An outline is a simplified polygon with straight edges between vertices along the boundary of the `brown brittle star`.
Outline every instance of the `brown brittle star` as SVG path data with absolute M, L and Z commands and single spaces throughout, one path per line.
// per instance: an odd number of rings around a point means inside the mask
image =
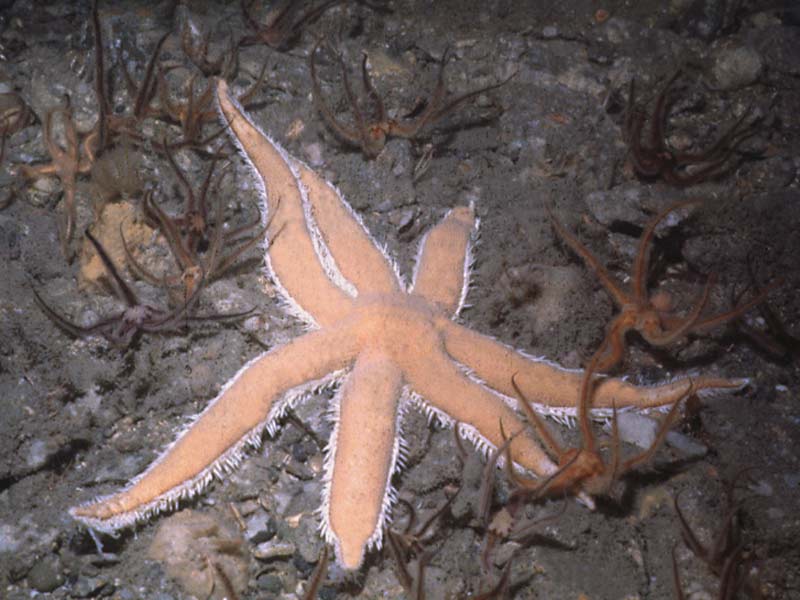
M 220 76 L 226 79 L 233 77 L 238 68 L 238 49 L 232 38 L 226 50 L 221 51 L 215 59 L 211 59 L 210 52 L 211 32 L 201 33 L 191 22 L 187 22 L 181 33 L 181 47 L 186 56 L 202 73 L 205 77 Z
M 591 424 L 589 399 L 578 406 L 578 417 L 581 427 L 581 446 L 573 448 L 566 447 L 547 426 L 542 418 L 533 409 L 524 394 L 512 379 L 518 397 L 529 422 L 546 448 L 555 458 L 559 469 L 546 478 L 529 479 L 516 474 L 508 459 L 510 455 L 510 446 L 513 436 L 508 438 L 504 450 L 507 454 L 506 465 L 509 478 L 523 493 L 534 499 L 555 494 L 582 494 L 579 498 L 593 508 L 592 496 L 608 493 L 612 485 L 623 476 L 651 460 L 662 445 L 677 416 L 681 402 L 693 395 L 696 391 L 691 379 L 687 382 L 684 392 L 673 403 L 668 413 L 659 426 L 649 447 L 632 457 L 623 460 L 618 425 L 616 407 L 612 413 L 611 461 L 607 464 L 599 452 Z M 592 373 L 587 369 L 586 373 L 591 377 Z
M 111 288 L 115 296 L 126 304 L 123 310 L 85 326 L 79 325 L 65 318 L 43 300 L 34 287 L 33 292 L 37 304 L 54 323 L 75 337 L 85 337 L 93 335 L 100 335 L 118 348 L 127 348 L 141 333 L 175 333 L 184 328 L 189 321 L 216 321 L 240 319 L 251 314 L 252 310 L 229 314 L 195 315 L 193 311 L 199 297 L 201 286 L 181 306 L 170 310 L 141 301 L 132 288 L 122 277 L 102 244 L 88 230 L 84 233 L 96 250 L 110 279 Z
M 201 282 L 209 282 L 221 276 L 232 267 L 239 257 L 263 239 L 267 228 L 259 228 L 260 219 L 229 231 L 224 231 L 224 201 L 218 190 L 225 171 L 218 178 L 211 195 L 215 197 L 215 206 L 213 228 L 209 219 L 207 202 L 217 160 L 212 160 L 198 194 L 193 190 L 186 176 L 177 164 L 165 140 L 163 146 L 171 166 L 177 177 L 185 197 L 185 208 L 182 216 L 169 217 L 154 200 L 153 190 L 146 192 L 143 203 L 145 213 L 154 220 L 167 242 L 180 270 L 179 274 L 171 276 L 165 274 L 160 277 L 152 273 L 137 261 L 130 250 L 120 229 L 124 251 L 130 266 L 136 275 L 153 285 L 165 287 L 170 292 L 181 289 L 183 299 L 193 296 Z M 226 254 L 226 248 L 233 248 Z
M 64 212 L 59 230 L 62 253 L 70 260 L 74 257 L 70 248 L 70 243 L 73 236 L 77 216 L 76 197 L 78 176 L 88 174 L 95 160 L 98 147 L 100 130 L 96 125 L 87 133 L 78 132 L 73 117 L 69 96 L 65 96 L 65 106 L 52 109 L 45 115 L 44 130 L 44 141 L 51 160 L 47 163 L 35 165 L 21 165 L 21 173 L 27 179 L 36 179 L 46 176 L 55 176 L 60 180 L 63 190 Z M 64 136 L 64 145 L 62 146 L 55 131 L 56 116 L 61 116 Z
M 737 166 L 738 162 L 730 160 L 733 154 L 742 142 L 759 132 L 754 119 L 747 120 L 750 115 L 748 110 L 740 117 L 706 150 L 695 152 L 680 152 L 670 149 L 665 138 L 665 130 L 670 104 L 668 96 L 672 85 L 681 73 L 680 69 L 667 82 L 657 97 L 650 119 L 649 136 L 645 130 L 646 117 L 644 107 L 636 105 L 635 90 L 635 80 L 631 79 L 623 129 L 624 140 L 628 145 L 631 162 L 636 173 L 645 178 L 661 178 L 671 185 L 686 186 L 723 176 Z M 641 140 L 644 134 L 646 141 Z
M 74 232 L 77 215 L 76 198 L 78 176 L 88 174 L 98 155 L 103 149 L 106 142 L 106 123 L 108 111 L 108 105 L 105 94 L 105 79 L 98 12 L 97 0 L 93 0 L 91 8 L 92 24 L 96 54 L 95 90 L 98 97 L 99 107 L 99 116 L 93 127 L 86 133 L 78 132 L 73 116 L 70 98 L 68 94 L 64 96 L 65 101 L 64 106 L 52 109 L 46 113 L 43 130 L 44 142 L 51 159 L 49 163 L 33 165 L 20 165 L 20 171 L 26 179 L 36 179 L 46 176 L 55 176 L 60 180 L 63 190 L 64 210 L 59 232 L 62 252 L 69 262 L 75 258 L 70 245 Z M 57 115 L 61 116 L 64 138 L 64 146 L 59 143 L 54 129 L 54 123 Z
M 263 23 L 259 21 L 251 9 L 257 0 L 241 0 L 241 8 L 244 20 L 247 26 L 253 30 L 253 34 L 245 37 L 239 42 L 240 46 L 263 44 L 277 50 L 284 50 L 301 34 L 302 28 L 317 19 L 330 8 L 343 0 L 325 0 L 315 6 L 312 1 L 312 5 L 295 19 L 296 14 L 302 4 L 299 0 L 282 0 L 278 2 L 269 10 Z
M 759 577 L 756 572 L 751 572 L 752 561 L 753 557 L 745 549 L 745 544 L 742 539 L 739 515 L 742 502 L 735 499 L 736 483 L 742 475 L 754 467 L 741 469 L 725 486 L 725 503 L 724 516 L 719 527 L 714 533 L 710 544 L 706 545 L 702 544 L 684 516 L 679 504 L 680 492 L 673 497 L 674 509 L 678 517 L 683 541 L 696 558 L 703 562 L 720 581 L 717 600 L 732 600 L 737 596 L 737 592 L 746 590 L 750 598 L 761 598 Z M 677 543 L 671 551 L 673 579 L 676 597 L 680 600 L 685 599 L 676 556 Z
M 424 108 L 413 118 L 401 120 L 389 117 L 383 101 L 373 84 L 367 68 L 368 55 L 364 53 L 361 67 L 363 87 L 375 108 L 375 120 L 369 120 L 350 84 L 348 70 L 340 53 L 334 52 L 341 69 L 342 84 L 355 121 L 352 125 L 344 124 L 335 116 L 334 111 L 324 99 L 316 70 L 316 54 L 322 42 L 321 38 L 311 50 L 309 59 L 313 98 L 317 109 L 330 129 L 344 142 L 352 146 L 360 148 L 367 158 L 375 158 L 383 149 L 389 137 L 416 138 L 425 127 L 438 121 L 465 102 L 504 85 L 514 77 L 514 73 L 502 81 L 448 99 L 444 78 L 444 69 L 449 55 L 446 49 L 443 55 L 439 69 L 436 87 Z
M 217 111 L 213 104 L 213 84 L 208 82 L 202 92 L 196 93 L 195 86 L 197 75 L 192 75 L 185 83 L 184 101 L 174 100 L 169 95 L 169 85 L 166 75 L 167 69 L 161 69 L 158 74 L 157 83 L 160 111 L 154 117 L 159 120 L 171 125 L 179 127 L 183 135 L 182 139 L 168 148 L 164 146 L 165 153 L 172 148 L 178 148 L 187 146 L 197 149 L 203 148 L 212 142 L 225 131 L 225 127 L 220 127 L 213 133 L 203 138 L 202 131 L 204 125 L 217 119 Z M 238 95 L 237 101 L 246 107 L 250 107 L 250 101 L 259 89 L 265 79 L 267 64 L 265 61 L 258 76 L 247 90 Z
M 557 233 L 597 276 L 621 311 L 611 322 L 605 337 L 587 365 L 581 390 L 579 411 L 583 440 L 588 443 L 592 438 L 588 416 L 594 373 L 608 371 L 622 360 L 626 346 L 625 338 L 628 332 L 636 331 L 653 347 L 665 347 L 693 332 L 705 331 L 737 318 L 762 302 L 777 282 L 751 299 L 717 315 L 700 318 L 708 302 L 716 276 L 710 276 L 700 297 L 686 316 L 680 316 L 675 313 L 670 295 L 664 291 L 649 295 L 647 290 L 650 250 L 657 226 L 670 214 L 680 208 L 696 204 L 700 201 L 691 200 L 673 204 L 659 213 L 650 221 L 641 234 L 636 255 L 630 272 L 631 284 L 627 290 L 622 288 L 593 254 L 555 218 L 551 210 L 547 208 L 553 226 Z

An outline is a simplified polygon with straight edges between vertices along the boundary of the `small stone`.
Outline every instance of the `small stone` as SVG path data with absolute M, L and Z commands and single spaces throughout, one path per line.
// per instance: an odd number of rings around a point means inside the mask
M 75 598 L 86 598 L 95 597 L 101 595 L 106 595 L 108 586 L 112 592 L 114 587 L 104 579 L 97 577 L 80 577 L 72 587 L 71 596 Z
M 238 529 L 216 512 L 207 513 L 191 510 L 184 510 L 163 520 L 148 550 L 148 559 L 159 561 L 169 576 L 177 582 L 186 593 L 209 600 L 221 600 L 227 596 L 224 587 L 214 585 L 222 572 L 236 594 L 241 594 L 247 587 L 248 562 L 245 550 L 245 544 Z
M 769 518 L 775 520 L 783 520 L 786 516 L 785 512 L 782 509 L 775 507 L 768 508 L 766 513 Z
M 390 216 L 390 220 L 398 232 L 402 232 L 413 226 L 416 216 L 416 211 L 413 207 L 409 207 L 394 213 Z
M 277 531 L 276 525 L 274 519 L 268 514 L 264 512 L 260 512 L 249 517 L 246 523 L 245 535 L 248 541 L 253 544 L 258 545 L 267 542 L 273 538 Z
M 257 333 L 255 332 L 263 333 L 269 330 L 269 324 L 262 315 L 254 315 L 244 320 L 242 326 L 244 330 L 250 333 Z
M 49 555 L 36 562 L 36 563 L 27 575 L 28 583 L 31 588 L 40 592 L 51 592 L 64 584 L 64 577 L 62 573 L 62 566 L 58 555 Z
M 749 490 L 758 495 L 765 497 L 769 497 L 773 495 L 773 487 L 767 482 L 763 480 L 760 480 L 749 486 Z
M 714 49 L 713 54 L 712 74 L 718 87 L 723 90 L 730 90 L 745 87 L 755 82 L 762 73 L 764 66 L 764 61 L 760 54 L 753 48 L 741 45 L 726 44 Z
M 21 255 L 20 238 L 21 234 L 18 225 L 16 221 L 7 217 L 0 217 L 0 260 L 15 260 L 19 259 Z M 2 187 L 7 189 L 7 185 Z M 1 187 L 3 182 L 0 182 Z
M 283 589 L 283 585 L 280 577 L 272 574 L 265 574 L 258 577 L 257 581 L 257 585 L 260 590 L 266 593 L 267 597 L 277 596 Z
M 706 455 L 708 451 L 707 447 L 693 439 L 677 431 L 670 431 L 666 437 L 667 444 L 680 452 L 685 457 L 701 457 Z
M 634 444 L 645 449 L 650 447 L 655 439 L 659 424 L 652 419 L 636 412 L 628 411 L 618 413 L 617 420 L 619 434 L 622 441 Z
M 321 144 L 314 142 L 303 146 L 303 151 L 310 166 L 317 168 L 322 166 L 324 163 L 323 153 Z
M 257 545 L 253 552 L 253 556 L 259 560 L 266 561 L 281 558 L 288 558 L 295 554 L 296 548 L 294 544 L 290 542 L 273 540 Z
M 791 474 L 784 474 L 783 478 L 787 486 L 791 489 L 795 489 L 800 487 L 800 473 L 795 473 Z
M 585 198 L 586 205 L 592 215 L 599 223 L 608 226 L 616 222 L 634 222 L 642 225 L 646 220 L 641 208 L 644 198 L 641 186 L 628 186 L 622 185 L 611 191 L 595 191 L 588 194 Z
M 322 547 L 322 540 L 319 534 L 316 518 L 310 515 L 304 515 L 300 521 L 299 527 L 295 530 L 294 534 L 297 550 L 302 559 L 308 563 L 314 564 L 318 561 Z
M 542 37 L 546 39 L 553 39 L 557 37 L 559 33 L 557 27 L 553 26 L 547 26 L 542 29 Z
M 23 540 L 18 529 L 11 525 L 5 524 L 0 524 L 0 554 L 5 553 L 15 553 L 22 545 Z
M 31 188 L 36 191 L 45 194 L 52 194 L 56 192 L 60 189 L 58 179 L 54 177 L 40 177 L 31 184 Z
M 135 600 L 139 597 L 137 593 L 127 588 L 125 588 L 116 591 L 115 600 Z

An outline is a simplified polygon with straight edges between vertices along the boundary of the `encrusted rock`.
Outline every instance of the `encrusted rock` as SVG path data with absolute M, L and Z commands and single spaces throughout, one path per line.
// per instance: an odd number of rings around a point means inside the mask
M 712 74 L 719 89 L 726 90 L 736 89 L 750 85 L 758 79 L 764 68 L 764 61 L 761 55 L 751 47 L 734 42 L 722 44 L 713 50 L 712 56 L 713 60 Z
M 237 529 L 215 513 L 203 513 L 192 510 L 185 510 L 166 519 L 162 522 L 148 551 L 148 557 L 162 563 L 166 572 L 189 594 L 202 598 L 221 600 L 234 594 L 241 595 L 248 585 L 248 563 L 245 543 Z

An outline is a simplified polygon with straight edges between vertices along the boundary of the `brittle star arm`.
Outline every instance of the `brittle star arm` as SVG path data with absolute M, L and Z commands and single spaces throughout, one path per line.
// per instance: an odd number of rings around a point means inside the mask
M 694 199 L 672 204 L 658 214 L 649 221 L 639 239 L 636 256 L 632 268 L 631 275 L 634 301 L 639 307 L 644 306 L 649 302 L 647 292 L 647 282 L 652 242 L 658 225 L 669 215 L 682 208 L 699 204 L 699 200 Z M 591 262 L 586 256 L 594 258 L 588 250 L 572 237 L 569 241 L 570 246 L 574 249 L 576 244 L 581 247 L 580 254 L 588 266 L 600 274 L 596 265 L 598 261 Z M 558 230 L 560 235 L 571 235 L 561 226 Z
M 568 230 L 560 223 L 548 206 L 545 206 L 552 225 L 561 238 L 565 241 L 572 251 L 579 256 L 590 269 L 597 273 L 598 278 L 620 308 L 634 301 L 629 294 L 624 291 L 606 269 L 588 249 Z
M 322 41 L 321 37 L 312 49 L 309 55 L 309 65 L 312 84 L 312 94 L 316 108 L 335 134 L 342 140 L 354 146 L 364 147 L 365 139 L 364 131 L 366 127 L 363 121 L 358 121 L 360 110 L 355 116 L 357 123 L 357 127 L 350 127 L 342 123 L 337 119 L 331 106 L 325 101 L 316 71 L 316 53 Z M 346 90 L 349 90 L 349 96 L 353 96 L 345 67 L 342 65 L 342 74 L 343 80 L 346 84 Z
M 584 373 L 580 370 L 568 370 L 546 360 L 534 358 L 507 346 L 492 338 L 470 330 L 449 320 L 439 318 L 437 325 L 444 337 L 445 349 L 454 359 L 468 368 L 492 389 L 511 397 L 515 396 L 512 377 L 526 398 L 532 402 L 539 412 L 561 416 L 574 416 Z M 651 386 L 637 386 L 616 378 L 606 378 L 599 381 L 596 385 L 593 397 L 593 407 L 603 409 L 620 408 L 628 406 L 647 408 L 672 405 L 686 392 L 687 379 L 679 379 Z M 696 391 L 708 390 L 739 389 L 749 382 L 744 378 L 727 378 L 700 376 L 691 378 Z
M 331 280 L 319 251 L 320 238 L 308 216 L 308 199 L 304 187 L 298 184 L 298 174 L 285 151 L 256 126 L 243 112 L 238 104 L 230 95 L 226 83 L 221 80 L 217 82 L 216 94 L 219 108 L 235 143 L 249 163 L 262 188 L 262 218 L 265 222 L 267 206 L 271 203 L 274 214 L 270 217 L 272 225 L 279 234 L 273 238 L 266 262 L 283 294 L 297 314 L 305 320 L 323 326 L 336 322 L 352 309 L 352 298 Z
M 94 529 L 111 532 L 133 524 L 174 505 L 181 499 L 193 496 L 204 488 L 214 477 L 233 468 L 240 462 L 245 446 L 258 444 L 264 428 L 270 426 L 293 398 L 312 388 L 328 374 L 346 368 L 354 359 L 358 350 L 355 346 L 352 324 L 344 324 L 338 327 L 311 332 L 285 345 L 265 353 L 246 365 L 200 415 L 150 467 L 119 492 L 71 509 L 71 515 Z

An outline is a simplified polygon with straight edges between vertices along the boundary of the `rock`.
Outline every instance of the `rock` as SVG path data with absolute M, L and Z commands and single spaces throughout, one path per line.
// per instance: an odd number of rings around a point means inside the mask
M 595 191 L 588 194 L 585 198 L 587 208 L 599 223 L 608 226 L 616 222 L 634 222 L 643 226 L 647 219 L 643 216 L 641 208 L 643 201 L 647 195 L 639 184 L 619 186 L 610 191 Z
M 688 436 L 676 431 L 670 431 L 666 437 L 666 443 L 680 452 L 685 457 L 701 457 L 706 455 L 708 451 L 707 447 Z
M 759 30 L 749 41 L 762 50 L 765 62 L 769 65 L 769 70 L 791 76 L 797 76 L 800 72 L 800 63 L 797 59 L 797 49 L 800 45 L 800 28 L 779 26 L 774 26 Z
M 295 553 L 296 549 L 295 545 L 291 542 L 271 540 L 258 545 L 253 551 L 253 555 L 257 560 L 267 561 L 280 558 L 286 558 L 290 557 Z
M 283 589 L 283 585 L 281 579 L 277 575 L 269 574 L 265 574 L 258 577 L 257 584 L 258 589 L 265 593 L 267 597 L 276 597 Z
M 4 216 L 0 216 L 0 260 L 9 261 L 18 260 L 21 254 L 20 239 L 21 232 L 18 224 L 16 220 Z
M 742 45 L 737 42 L 726 42 L 712 50 L 712 75 L 718 88 L 722 90 L 730 90 L 745 87 L 757 81 L 764 68 L 764 61 L 761 55 L 754 49 L 748 46 Z
M 18 531 L 16 528 L 8 524 L 0 524 L 0 554 L 5 553 L 14 553 L 21 547 L 22 543 L 21 537 L 17 535 Z
M 630 411 L 618 412 L 617 420 L 620 439 L 625 442 L 634 444 L 644 449 L 649 448 L 655 439 L 659 424 L 651 418 L 636 412 Z
M 655 440 L 661 425 L 661 421 L 634 411 L 624 411 L 618 413 L 618 424 L 620 439 L 625 442 L 634 444 L 643 449 L 649 449 Z M 707 452 L 707 448 L 688 437 L 676 431 L 669 431 L 666 437 L 666 442 L 686 457 L 693 457 L 704 456 Z
M 259 545 L 272 539 L 275 535 L 277 531 L 276 525 L 274 520 L 270 515 L 262 511 L 252 515 L 247 519 L 246 526 L 245 535 L 248 541 L 255 545 Z
M 44 466 L 52 455 L 59 449 L 58 446 L 53 446 L 50 440 L 33 439 L 25 447 L 23 451 L 28 468 L 32 471 L 36 471 Z
M 108 594 L 114 591 L 114 587 L 109 582 L 99 577 L 87 577 L 81 576 L 72 587 L 71 593 L 71 597 L 76 598 L 90 598 Z
M 165 570 L 188 594 L 211 600 L 221 600 L 229 594 L 226 590 L 229 586 L 236 594 L 242 594 L 248 585 L 248 563 L 244 540 L 236 527 L 223 520 L 220 515 L 213 513 L 203 513 L 192 510 L 184 510 L 168 518 L 162 522 L 148 551 L 148 557 L 162 563 Z M 226 585 L 219 585 L 220 571 L 227 581 Z
M 302 149 L 307 161 L 309 165 L 315 168 L 321 167 L 325 162 L 323 154 L 322 145 L 316 142 L 303 145 Z
M 61 562 L 58 556 L 52 554 L 39 559 L 27 575 L 28 583 L 32 588 L 40 592 L 52 592 L 63 584 L 65 579 L 62 573 L 62 567 Z
M 144 222 L 137 222 L 138 215 L 136 206 L 130 202 L 124 201 L 105 205 L 99 219 L 95 222 L 92 232 L 108 254 L 114 264 L 118 266 L 126 264 L 127 259 L 120 231 L 124 229 L 124 240 L 136 259 L 142 261 L 143 255 L 139 248 L 147 244 L 155 231 Z M 79 278 L 82 287 L 99 290 L 103 289 L 101 280 L 109 276 L 93 244 L 86 237 L 82 243 L 80 257 L 81 268 Z M 145 261 L 144 267 L 150 268 Z M 162 272 L 154 268 L 153 272 Z
M 791 489 L 795 489 L 800 488 L 800 473 L 791 473 L 787 474 L 784 474 L 783 478 L 786 485 Z
M 300 521 L 299 527 L 295 531 L 295 540 L 297 551 L 305 562 L 315 564 L 319 558 L 323 543 L 319 534 L 317 522 L 316 518 L 310 515 L 304 515 Z
M 542 30 L 542 34 L 541 34 L 544 39 L 555 39 L 559 34 L 557 27 L 553 26 L 545 26 Z

